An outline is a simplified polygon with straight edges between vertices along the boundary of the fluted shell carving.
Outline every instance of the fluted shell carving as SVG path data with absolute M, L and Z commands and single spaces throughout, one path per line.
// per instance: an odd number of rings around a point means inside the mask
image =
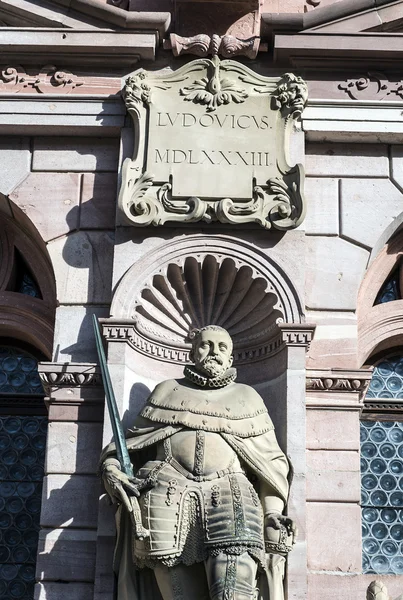
M 167 344 L 172 347 L 183 348 L 189 347 L 188 335 L 191 330 L 210 324 L 215 324 L 226 328 L 233 338 L 235 349 L 245 354 L 248 350 L 264 344 L 271 336 L 276 324 L 284 316 L 276 304 L 278 297 L 268 289 L 268 282 L 256 274 L 250 266 L 238 266 L 232 258 L 218 259 L 210 254 L 202 258 L 188 257 L 183 264 L 173 263 L 152 278 L 144 287 L 135 308 L 134 318 L 138 332 L 151 341 Z

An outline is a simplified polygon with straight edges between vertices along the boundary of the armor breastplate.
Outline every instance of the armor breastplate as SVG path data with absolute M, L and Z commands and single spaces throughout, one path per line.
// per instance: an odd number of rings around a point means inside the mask
M 201 430 L 182 430 L 172 436 L 162 444 L 158 445 L 157 459 L 164 460 L 171 456 L 178 465 L 187 472 L 197 478 L 209 477 L 223 471 L 231 470 L 241 472 L 242 468 L 235 452 L 219 434 L 208 432 Z

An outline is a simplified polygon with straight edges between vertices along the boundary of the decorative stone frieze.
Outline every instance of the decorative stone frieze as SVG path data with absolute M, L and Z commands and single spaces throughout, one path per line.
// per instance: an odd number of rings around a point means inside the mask
M 29 92 L 48 93 L 61 93 L 68 94 L 73 91 L 76 87 L 83 86 L 85 81 L 81 80 L 70 72 L 58 70 L 56 66 L 50 65 L 46 65 L 41 69 L 39 73 L 32 75 L 28 74 L 21 66 L 7 66 L 0 71 L 0 93 L 17 93 L 21 91 Z
M 165 224 L 171 222 L 191 223 L 200 221 L 236 224 L 257 223 L 267 229 L 287 230 L 298 226 L 306 215 L 303 194 L 303 170 L 300 163 L 290 167 L 286 158 L 294 119 L 299 118 L 307 101 L 307 86 L 301 78 L 289 73 L 280 78 L 262 77 L 241 64 L 228 60 L 221 61 L 215 54 L 212 59 L 198 59 L 167 75 L 139 70 L 127 79 L 124 91 L 126 106 L 134 121 L 136 145 L 133 158 L 123 162 L 122 185 L 119 198 L 120 224 L 141 226 Z
M 38 371 L 46 394 L 45 401 L 48 408 L 50 421 L 80 421 L 99 422 L 103 421 L 104 390 L 98 365 L 91 363 L 59 363 L 43 362 L 38 364 Z
M 389 100 L 396 100 L 403 99 L 403 80 L 391 82 L 385 74 L 378 72 L 368 72 L 367 74 L 355 79 L 348 79 L 338 85 L 339 89 L 344 91 L 351 98 L 355 100 L 382 100 L 386 98 Z
M 361 378 L 352 378 L 354 374 L 349 377 L 344 374 L 339 377 L 328 377 L 324 376 L 307 378 L 306 383 L 306 389 L 309 391 L 315 390 L 345 392 L 360 392 L 360 394 L 365 394 L 370 381 L 371 373 L 369 373 L 369 377 Z
M 102 385 L 102 378 L 98 366 L 94 364 L 76 363 L 39 363 L 39 374 L 44 388 L 48 393 L 52 387 L 62 388 L 63 387 L 69 387 L 98 386 Z
M 167 362 L 185 364 L 189 363 L 190 342 L 183 342 L 184 349 L 176 348 L 170 345 L 168 340 L 164 343 L 163 341 L 147 339 L 146 335 L 139 332 L 137 323 L 120 323 L 115 319 L 102 319 L 103 334 L 107 342 L 126 342 L 132 347 L 141 353 Z M 274 355 L 285 346 L 302 346 L 308 350 L 314 331 L 314 326 L 308 327 L 296 325 L 289 329 L 282 329 L 286 324 L 280 323 L 272 330 L 272 336 L 266 343 L 259 346 L 241 349 L 234 349 L 234 364 L 239 365 L 268 358 Z
M 367 369 L 347 370 L 337 369 L 319 370 L 307 369 L 306 385 L 307 397 L 306 403 L 308 408 L 322 409 L 361 410 L 363 406 L 363 401 L 371 380 L 372 372 L 372 368 Z

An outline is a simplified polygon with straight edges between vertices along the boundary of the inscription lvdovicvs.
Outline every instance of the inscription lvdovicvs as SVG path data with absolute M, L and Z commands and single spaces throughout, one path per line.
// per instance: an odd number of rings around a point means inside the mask
M 200 126 L 204 128 L 215 127 L 222 129 L 243 129 L 255 128 L 261 130 L 270 129 L 269 116 L 265 115 L 258 116 L 245 114 L 238 115 L 234 114 L 224 114 L 224 115 L 205 113 L 200 115 L 196 115 L 190 112 L 180 113 L 158 112 L 156 121 L 157 127 L 189 127 Z

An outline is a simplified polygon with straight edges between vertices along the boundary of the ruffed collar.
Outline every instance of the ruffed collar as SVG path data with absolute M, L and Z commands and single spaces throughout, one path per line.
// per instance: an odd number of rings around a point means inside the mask
M 236 368 L 231 368 L 226 371 L 223 375 L 216 377 L 211 378 L 204 375 L 197 371 L 194 367 L 190 365 L 186 365 L 184 369 L 184 376 L 190 381 L 200 387 L 213 388 L 221 388 L 226 386 L 235 381 L 237 374 Z

